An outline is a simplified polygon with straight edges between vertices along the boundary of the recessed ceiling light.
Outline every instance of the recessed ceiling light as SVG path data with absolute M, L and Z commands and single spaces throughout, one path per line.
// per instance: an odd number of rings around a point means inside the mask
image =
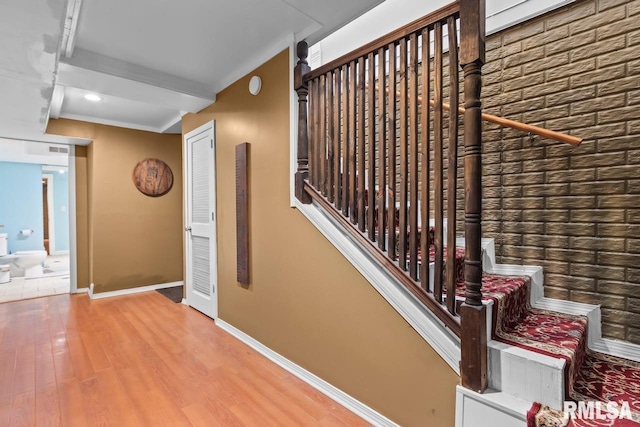
M 102 99 L 101 97 L 95 94 L 91 94 L 85 94 L 84 97 L 87 100 L 95 102 L 101 101 Z

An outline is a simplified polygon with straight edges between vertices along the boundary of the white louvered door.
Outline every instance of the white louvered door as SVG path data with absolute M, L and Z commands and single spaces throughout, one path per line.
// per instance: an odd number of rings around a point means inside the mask
M 212 121 L 192 131 L 185 135 L 185 192 L 186 224 L 185 228 L 186 236 L 186 266 L 187 304 L 208 316 L 212 318 L 217 318 L 217 265 L 215 207 L 215 127 Z

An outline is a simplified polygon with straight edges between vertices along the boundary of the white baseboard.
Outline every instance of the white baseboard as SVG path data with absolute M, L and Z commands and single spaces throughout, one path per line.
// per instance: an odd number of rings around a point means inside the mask
M 150 291 L 183 285 L 183 281 L 178 281 L 176 282 L 172 282 L 161 284 L 151 285 L 112 291 L 96 293 L 93 292 L 94 284 L 92 283 L 88 291 L 89 295 L 91 299 L 99 299 L 118 296 L 133 294 L 143 292 Z
M 57 251 L 54 250 L 49 253 L 49 255 L 55 256 L 62 255 L 69 255 L 70 253 L 70 251 L 69 250 L 65 250 Z
M 76 292 L 71 292 L 75 294 L 88 293 L 90 292 L 90 289 L 85 287 L 86 288 L 79 288 L 74 291 Z
M 324 394 L 370 423 L 375 426 L 397 426 L 397 424 L 371 408 L 322 379 L 279 354 L 275 352 L 261 343 L 233 326 L 218 318 L 214 321 L 217 326 L 249 346 L 273 362 Z

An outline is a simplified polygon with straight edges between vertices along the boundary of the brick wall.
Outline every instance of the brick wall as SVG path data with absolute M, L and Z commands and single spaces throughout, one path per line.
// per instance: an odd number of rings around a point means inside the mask
M 583 0 L 492 36 L 488 37 L 483 94 L 485 112 L 583 137 L 586 141 L 578 148 L 485 124 L 484 143 L 484 236 L 496 237 L 498 262 L 543 265 L 545 273 L 545 294 L 551 297 L 602 305 L 603 332 L 605 336 L 640 343 L 640 0 Z

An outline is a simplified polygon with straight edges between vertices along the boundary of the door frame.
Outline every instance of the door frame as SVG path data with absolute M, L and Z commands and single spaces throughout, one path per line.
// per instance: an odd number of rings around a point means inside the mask
M 54 179 L 54 174 L 49 171 L 43 171 L 42 179 L 47 181 L 47 210 L 49 249 L 48 255 L 51 255 L 55 253 L 55 217 L 54 200 L 53 193 Z
M 211 316 L 214 320 L 218 318 L 219 291 L 218 274 L 218 260 L 217 251 L 218 247 L 217 236 L 217 180 L 216 157 L 215 126 L 215 121 L 212 120 L 183 135 L 183 223 L 184 235 L 183 239 L 184 249 L 184 257 L 183 261 L 184 269 L 184 289 L 183 304 L 190 306 L 189 300 L 189 296 L 192 289 L 192 283 L 189 262 L 191 254 L 191 246 L 189 240 L 190 237 L 187 230 L 189 223 L 189 212 L 190 204 L 189 185 L 191 177 L 191 171 L 189 167 L 189 156 L 190 150 L 187 143 L 190 138 L 204 132 L 211 132 L 212 141 L 211 176 L 211 191 L 210 208 L 213 215 L 214 215 L 212 231 L 209 237 L 211 243 L 210 248 L 210 280 L 213 282 L 214 290 L 211 295 L 213 306 Z

